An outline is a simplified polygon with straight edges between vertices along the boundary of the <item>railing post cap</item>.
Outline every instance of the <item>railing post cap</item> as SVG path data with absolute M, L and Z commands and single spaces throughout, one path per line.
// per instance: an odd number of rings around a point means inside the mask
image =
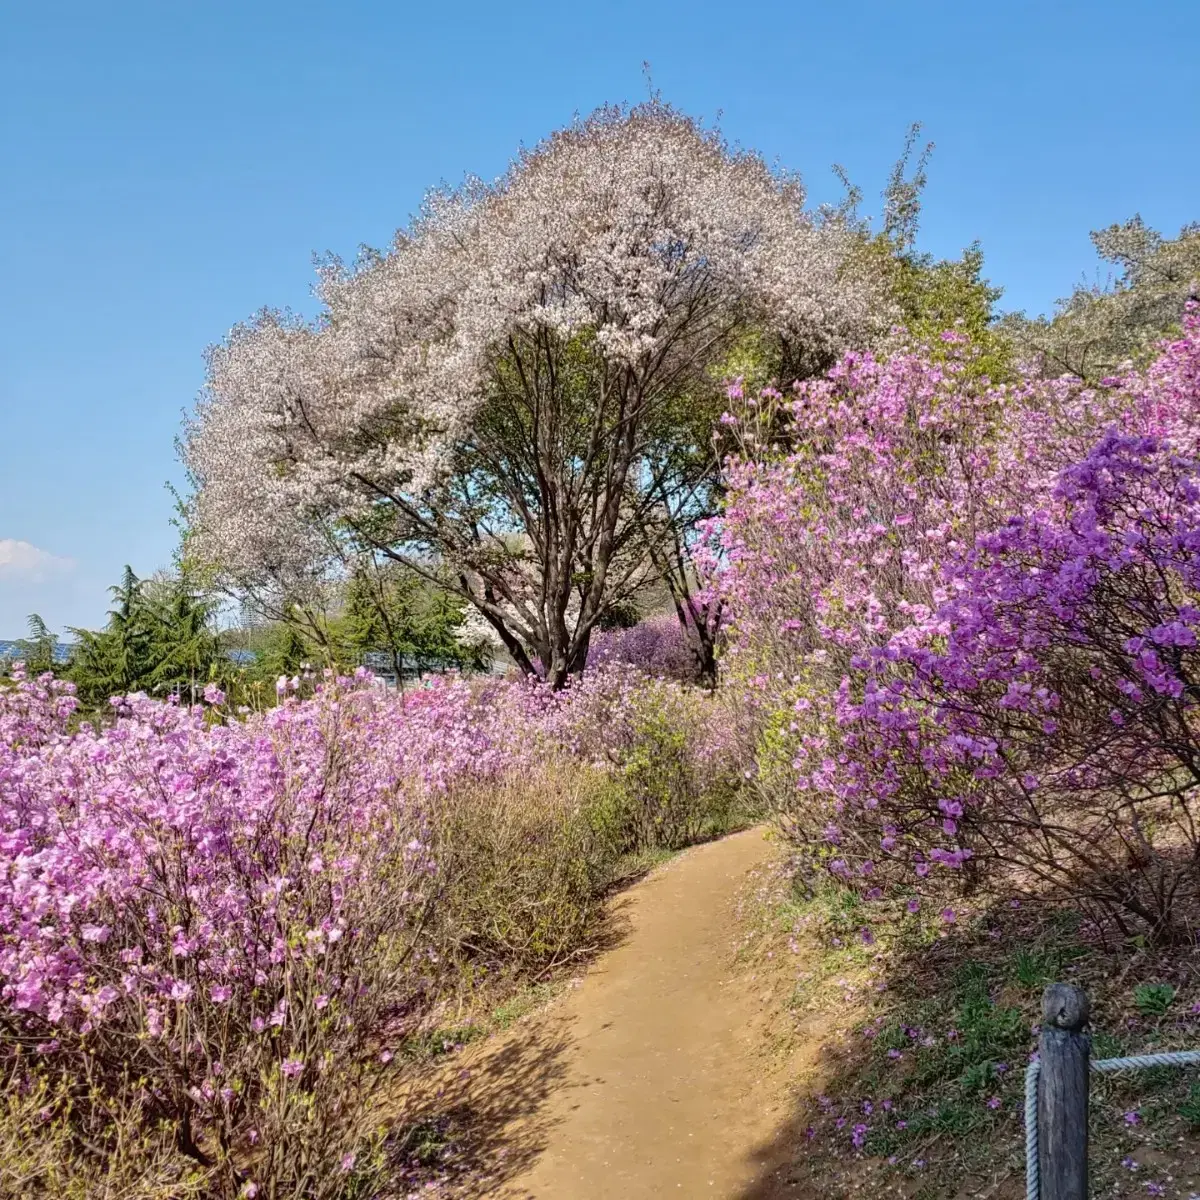
M 1072 985 L 1060 983 L 1055 983 L 1047 986 L 1043 994 L 1043 1019 L 1045 1024 L 1068 1031 L 1078 1031 L 1087 1025 L 1090 1015 L 1090 1004 L 1086 993 L 1081 989 Z

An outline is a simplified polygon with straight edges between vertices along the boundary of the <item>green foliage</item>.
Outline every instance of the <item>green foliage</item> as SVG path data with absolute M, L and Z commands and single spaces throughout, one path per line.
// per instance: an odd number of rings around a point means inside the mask
M 212 623 L 212 606 L 195 592 L 185 578 L 141 581 L 127 565 L 120 583 L 110 589 L 115 602 L 104 630 L 71 629 L 78 641 L 66 674 L 75 682 L 81 702 L 86 709 L 101 710 L 110 696 L 138 691 L 160 696 L 175 693 L 190 703 L 196 701 L 206 682 L 217 678 L 225 662 Z
M 900 309 L 902 322 L 915 339 L 937 348 L 939 335 L 944 331 L 953 329 L 970 337 L 981 356 L 972 364 L 972 370 L 999 382 L 1012 374 L 1009 343 L 995 328 L 997 317 L 994 306 L 1003 292 L 983 278 L 983 254 L 977 243 L 966 248 L 958 260 L 936 260 L 930 254 L 904 250 L 895 253 L 891 261 L 891 289 Z
M 1186 1098 L 1178 1107 L 1179 1114 L 1195 1129 L 1200 1128 L 1200 1083 L 1193 1083 L 1190 1087 Z
M 171 1127 L 159 1123 L 137 1102 L 126 1102 L 90 1080 L 80 1079 L 76 1088 L 51 1082 L 45 1073 L 19 1056 L 7 1063 L 0 1094 L 0 1199 L 5 1200 L 152 1200 L 180 1200 L 207 1195 L 207 1172 L 180 1154 Z M 145 1090 L 128 1088 L 129 1096 Z
M 1017 948 L 1012 957 L 1011 964 L 1011 972 L 1013 980 L 1026 989 L 1042 987 L 1052 982 L 1061 975 L 1063 957 L 1056 950 L 1038 946 L 1023 946 Z
M 50 630 L 41 616 L 35 613 L 28 618 L 28 637 L 17 642 L 15 656 L 25 663 L 28 674 L 35 676 L 56 669 L 54 653 L 58 639 Z
M 286 622 L 277 622 L 269 625 L 259 632 L 254 641 L 253 651 L 256 655 L 256 669 L 251 675 L 271 683 L 281 675 L 292 676 L 298 675 L 308 663 L 320 658 L 319 650 L 308 641 L 294 624 Z
M 405 1038 L 401 1044 L 402 1053 L 409 1059 L 420 1062 L 428 1062 L 453 1053 L 484 1035 L 486 1031 L 482 1025 L 464 1025 L 450 1028 L 438 1028 L 420 1031 Z
M 1134 1003 L 1140 1013 L 1148 1017 L 1159 1017 L 1165 1015 L 1176 996 L 1176 990 L 1172 985 L 1164 983 L 1152 983 L 1135 986 L 1133 994 Z
M 398 562 L 383 567 L 371 561 L 355 570 L 346 584 L 341 615 L 330 626 L 330 636 L 346 666 L 358 665 L 367 651 L 389 655 L 396 678 L 400 678 L 406 663 L 480 667 L 486 665 L 481 652 L 466 648 L 457 637 L 464 620 L 464 602 Z
M 1092 384 L 1121 371 L 1124 364 L 1142 365 L 1149 357 L 1157 340 L 1179 334 L 1184 304 L 1200 284 L 1200 224 L 1186 225 L 1176 239 L 1165 238 L 1137 217 L 1090 234 L 1100 259 L 1120 272 L 1113 281 L 1078 285 L 1070 296 L 1060 301 L 1052 317 L 1029 318 L 1023 313 L 1009 314 L 1001 324 L 1001 332 L 1012 340 L 1020 357 L 1040 367 L 1046 375 L 1073 374 Z
M 676 720 L 679 714 L 664 709 L 639 713 L 635 742 L 620 769 L 619 786 L 609 791 L 593 811 L 593 822 L 611 839 L 620 855 L 654 849 L 676 850 L 704 838 L 724 831 L 728 826 L 732 810 L 733 795 L 719 784 L 706 789 L 695 777 L 695 766 L 686 728 Z
M 497 972 L 538 973 L 576 952 L 587 940 L 599 914 L 598 904 L 613 856 L 588 819 L 587 812 L 596 794 L 607 786 L 602 773 L 566 767 L 536 770 L 521 778 L 487 786 L 467 785 L 446 793 L 434 816 L 435 850 L 444 882 L 436 938 L 443 954 L 458 965 L 468 985 Z
M 1003 291 L 983 277 L 983 254 L 978 242 L 966 247 L 959 259 L 940 259 L 915 249 L 932 143 L 927 143 L 912 163 L 921 130 L 919 123 L 909 128 L 902 154 L 894 165 L 883 193 L 884 207 L 882 229 L 872 235 L 868 223 L 857 215 L 862 194 L 840 168 L 836 168 L 848 193 L 840 215 L 860 234 L 861 242 L 853 268 L 880 282 L 883 294 L 890 300 L 909 341 L 928 345 L 936 357 L 941 349 L 940 334 L 951 329 L 967 335 L 980 353 L 971 366 L 972 372 L 1000 383 L 1013 375 L 1010 340 L 997 329 L 998 314 L 994 308 Z

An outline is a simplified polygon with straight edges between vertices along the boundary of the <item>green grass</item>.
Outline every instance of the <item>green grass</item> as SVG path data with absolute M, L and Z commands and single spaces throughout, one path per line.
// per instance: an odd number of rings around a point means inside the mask
M 841 1031 L 822 1048 L 820 1075 L 798 1102 L 796 1127 L 807 1131 L 796 1157 L 797 1177 L 811 1182 L 796 1195 L 844 1198 L 900 1190 L 905 1197 L 955 1198 L 1019 1188 L 1023 1170 L 1023 1080 L 1030 1053 L 1036 1048 L 1042 991 L 1049 982 L 1066 981 L 1085 987 L 1093 1003 L 1093 1055 L 1097 1058 L 1200 1045 L 1200 1013 L 1188 1007 L 1200 976 L 1200 950 L 1155 951 L 1143 945 L 1106 943 L 1075 912 L 955 901 L 956 921 L 944 923 L 929 904 L 911 914 L 902 897 L 872 904 L 824 880 L 810 887 L 797 886 L 773 911 L 775 954 L 789 941 L 801 967 L 790 997 L 797 1029 L 815 1013 L 844 1013 Z M 1092 1085 L 1092 1165 L 1095 1195 L 1145 1196 L 1147 1182 L 1164 1183 L 1166 1195 L 1186 1200 L 1200 1185 L 1200 1086 L 1195 1073 L 1164 1068 L 1117 1076 L 1095 1076 Z M 764 939 L 754 939 L 752 953 L 765 953 Z M 1133 1172 L 1121 1160 L 1140 1163 Z
M 403 1055 L 414 1062 L 429 1062 L 457 1051 L 465 1045 L 486 1035 L 486 1030 L 482 1025 L 470 1024 L 461 1026 L 435 1029 L 416 1033 L 405 1038 L 400 1048 Z
M 555 983 L 546 982 L 526 985 L 515 991 L 494 1008 L 491 1013 L 491 1026 L 497 1030 L 504 1030 L 529 1013 L 540 1007 L 553 997 L 558 988 Z

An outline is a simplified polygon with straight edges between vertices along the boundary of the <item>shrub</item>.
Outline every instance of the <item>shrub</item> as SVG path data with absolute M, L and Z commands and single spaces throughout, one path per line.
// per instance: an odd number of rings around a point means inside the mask
M 617 664 L 632 666 L 649 675 L 691 684 L 699 683 L 700 663 L 676 614 L 668 613 L 648 618 L 626 628 L 600 631 L 592 636 L 588 657 L 588 669 Z
M 957 598 L 942 607 L 923 641 L 882 647 L 857 659 L 837 702 L 843 752 L 828 770 L 816 763 L 809 779 L 816 795 L 828 795 L 856 833 L 845 842 L 868 862 L 904 863 L 921 877 L 935 871 L 1010 865 L 1019 879 L 1098 902 L 1122 926 L 1130 919 L 1158 937 L 1175 937 L 1178 906 L 1196 901 L 1196 792 L 1198 667 L 1196 630 L 1200 614 L 1200 465 L 1158 439 L 1112 433 L 1060 480 L 1057 511 L 1013 520 L 1001 531 L 982 538 L 947 577 Z
M 1196 401 L 1200 396 L 1200 313 L 1190 311 L 1180 338 L 1146 371 L 1090 391 L 1069 380 L 989 390 L 962 371 L 909 355 L 881 364 L 854 358 L 784 407 L 777 396 L 737 427 L 747 454 L 731 463 L 730 502 L 717 534 L 718 588 L 729 602 L 734 679 L 759 714 L 761 782 L 810 856 L 868 894 L 892 880 L 920 888 L 951 877 L 970 887 L 1000 870 L 1006 886 L 1055 891 L 1098 903 L 1122 927 L 1175 937 L 1178 906 L 1196 899 L 1194 867 L 1196 550 L 1199 546 Z M 783 455 L 769 450 L 781 424 L 794 445 Z
M 136 696 L 116 697 L 105 729 L 78 723 L 72 686 L 45 676 L 30 682 L 18 667 L 12 686 L 0 691 L 0 1068 L 11 1102 L 0 1114 L 0 1146 L 31 1140 L 20 1158 L 30 1193 L 76 1177 L 121 1196 L 123 1187 L 183 1196 L 195 1177 L 209 1195 L 334 1197 L 370 1189 L 386 1162 L 371 1099 L 394 1071 L 393 1056 L 435 1012 L 455 973 L 543 973 L 584 947 L 615 861 L 626 845 L 672 844 L 722 821 L 731 779 L 712 699 L 626 668 L 603 669 L 561 693 L 536 684 L 446 679 L 400 696 L 326 675 L 306 700 L 280 679 L 280 705 L 264 713 L 228 713 L 222 692 L 210 684 L 205 705 L 189 709 Z M 635 828 L 626 796 L 650 797 L 672 820 Z
M 170 1126 L 146 1121 L 140 1105 L 127 1103 L 126 1098 L 93 1088 L 74 1088 L 65 1080 L 50 1081 L 45 1070 L 24 1071 L 22 1063 L 9 1061 L 0 1107 L 0 1197 L 10 1200 L 88 1200 L 100 1196 L 113 1200 L 183 1200 L 204 1195 L 208 1170 L 180 1155 Z
M 663 679 L 648 679 L 633 668 L 617 666 L 584 677 L 558 714 L 556 729 L 581 757 L 605 765 L 617 787 L 595 815 L 620 854 L 655 849 L 677 849 L 696 839 L 725 831 L 731 821 L 742 778 L 745 753 L 724 700 L 697 689 L 680 688 Z
M 40 1060 L 53 1084 L 89 1083 L 92 1091 L 138 1104 L 147 1123 L 168 1122 L 181 1152 L 213 1172 L 212 1188 L 227 1195 L 262 1178 L 288 1195 L 333 1195 L 343 1157 L 354 1154 L 375 1072 L 368 1051 L 377 1032 L 421 1006 L 421 986 L 413 958 L 432 892 L 432 868 L 419 808 L 399 788 L 387 739 L 396 737 L 371 693 L 331 687 L 311 702 L 290 702 L 244 724 L 209 721 L 201 709 L 185 710 L 131 696 L 118 704 L 119 718 L 111 730 L 10 740 L 0 820 L 5 863 L 0 875 L 1 1052 Z M 18 687 L 16 710 L 53 705 L 59 686 L 47 681 Z M 73 1091 L 76 1112 L 87 1107 Z
M 470 980 L 481 972 L 542 973 L 576 952 L 594 930 L 601 893 L 608 879 L 615 854 L 591 816 L 613 785 L 599 769 L 564 762 L 532 766 L 489 782 L 467 781 L 449 790 L 437 807 L 432 840 L 442 882 L 434 937 Z

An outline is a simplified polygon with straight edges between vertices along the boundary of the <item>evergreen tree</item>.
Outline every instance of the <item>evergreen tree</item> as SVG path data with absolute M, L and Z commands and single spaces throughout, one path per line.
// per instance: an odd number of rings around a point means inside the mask
M 18 641 L 15 646 L 14 658 L 24 662 L 28 674 L 35 676 L 55 669 L 55 654 L 57 639 L 39 614 L 34 613 L 29 616 L 27 625 L 29 637 Z
M 218 674 L 223 664 L 219 642 L 212 628 L 212 605 L 196 595 L 184 577 L 162 582 L 140 580 L 127 565 L 120 583 L 109 589 L 115 601 L 103 630 L 71 629 L 78 641 L 68 669 L 84 706 L 99 710 L 111 696 L 141 691 L 156 695 L 178 694 L 185 702 L 195 702 L 203 685 Z
M 397 681 L 402 680 L 407 664 L 419 671 L 432 666 L 482 666 L 478 654 L 467 651 L 457 636 L 463 621 L 464 603 L 400 564 L 360 563 L 347 582 L 344 605 L 336 633 L 353 665 L 357 665 L 368 652 L 388 654 Z

